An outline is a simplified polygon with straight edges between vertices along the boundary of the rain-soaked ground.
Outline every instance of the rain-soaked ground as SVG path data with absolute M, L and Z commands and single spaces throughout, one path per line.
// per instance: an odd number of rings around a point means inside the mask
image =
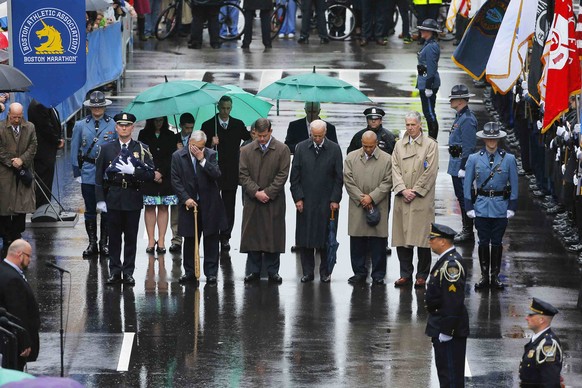
M 330 284 L 300 284 L 301 270 L 300 258 L 289 250 L 294 241 L 294 208 L 287 186 L 287 250 L 281 257 L 282 286 L 263 282 L 249 287 L 243 283 L 246 256 L 239 253 L 241 210 L 240 198 L 230 257 L 222 258 L 217 286 L 206 285 L 203 277 L 199 288 L 180 285 L 177 280 L 182 273 L 180 255 L 146 255 L 147 240 L 141 223 L 134 287 L 113 287 L 104 285 L 108 272 L 106 259 L 83 260 L 81 253 L 88 243 L 83 226 L 83 205 L 79 185 L 73 181 L 67 152 L 58 161 L 59 196 L 66 208 L 80 213 L 79 223 L 73 228 L 28 228 L 24 236 L 32 242 L 35 254 L 27 275 L 39 301 L 42 315 L 41 349 L 38 361 L 30 364 L 28 371 L 36 375 L 60 375 L 59 340 L 59 274 L 43 264 L 52 260 L 72 273 L 64 277 L 65 329 L 65 374 L 91 387 L 135 386 L 144 387 L 306 386 L 437 387 L 438 383 L 430 339 L 424 335 L 427 314 L 423 305 L 423 290 L 393 288 L 392 283 L 399 276 L 397 255 L 389 256 L 386 287 L 351 286 L 346 281 L 351 275 L 347 229 L 347 197 L 341 202 L 338 261 Z M 575 255 L 569 254 L 551 232 L 551 219 L 528 197 L 526 180 L 521 178 L 519 208 L 509 225 L 504 241 L 503 280 L 508 286 L 504 291 L 476 293 L 471 286 L 480 277 L 475 245 L 460 246 L 468 276 L 466 302 L 470 317 L 471 334 L 467 347 L 466 385 L 473 387 L 508 387 L 517 386 L 517 370 L 523 347 L 530 335 L 525 320 L 529 300 L 535 295 L 553 304 L 561 311 L 552 325 L 562 341 L 564 356 L 563 375 L 568 386 L 582 386 L 582 317 L 579 309 L 580 271 Z M 372 44 L 364 49 L 350 41 L 319 45 L 317 39 L 302 47 L 289 40 L 275 40 L 272 51 L 264 52 L 257 36 L 248 54 L 236 47 L 240 42 L 225 43 L 221 50 L 187 50 L 185 40 L 139 43 L 130 55 L 122 89 L 109 109 L 110 115 L 123 108 L 139 92 L 167 79 L 201 79 L 222 84 L 236 84 L 254 93 L 281 76 L 317 68 L 320 72 L 341 77 L 356 85 L 387 111 L 385 126 L 396 131 L 403 129 L 404 115 L 409 109 L 421 110 L 418 98 L 413 95 L 417 45 L 405 45 L 393 35 L 387 48 Z M 448 106 L 447 93 L 455 83 L 464 82 L 478 95 L 471 103 L 481 125 L 488 121 L 481 99 L 481 91 L 451 63 L 452 44 L 443 42 L 440 66 L 443 83 L 436 108 L 440 123 L 440 166 L 436 196 L 437 221 L 459 229 L 461 225 L 459 210 L 446 169 L 448 132 L 454 115 Z M 364 126 L 363 105 L 323 104 L 323 116 L 337 127 L 340 146 L 345 150 L 354 132 Z M 301 116 L 302 103 L 281 101 L 279 117 L 272 109 L 274 136 L 282 141 L 289 121 Z

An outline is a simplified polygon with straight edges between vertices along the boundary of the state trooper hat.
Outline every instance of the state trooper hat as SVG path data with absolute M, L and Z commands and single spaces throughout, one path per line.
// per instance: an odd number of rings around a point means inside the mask
M 118 124 L 131 124 L 135 123 L 136 119 L 136 116 L 130 113 L 122 112 L 114 116 L 114 121 Z
M 504 131 L 500 130 L 500 124 L 496 122 L 489 122 L 484 125 L 483 130 L 476 132 L 476 136 L 483 139 L 499 139 L 503 138 L 508 134 Z
M 557 314 L 558 314 L 558 310 L 553 306 L 550 304 L 539 299 L 534 297 L 530 305 L 530 310 L 534 312 L 530 314 L 535 314 L 549 316 L 553 316 Z
M 459 85 L 454 85 L 451 90 L 449 97 L 450 100 L 457 99 L 468 99 L 475 96 L 475 94 L 469 93 L 469 91 L 466 85 L 462 84 L 457 84 Z
M 85 101 L 84 101 L 83 105 L 90 108 L 93 107 L 104 107 L 109 105 L 112 104 L 112 100 L 106 99 L 104 93 L 100 91 L 93 91 L 90 95 L 89 99 Z
M 434 32 L 439 33 L 441 32 L 436 21 L 433 19 L 429 19 L 424 20 L 421 25 L 421 26 L 416 27 L 420 30 L 430 31 Z
M 429 238 L 431 239 L 434 238 L 444 238 L 450 240 L 454 240 L 454 238 L 456 234 L 455 230 L 445 225 L 433 223 L 431 225 L 431 230 Z
M 367 108 L 363 113 L 366 117 L 368 119 L 373 119 L 382 118 L 385 114 L 385 113 L 382 109 L 375 107 L 371 108 Z

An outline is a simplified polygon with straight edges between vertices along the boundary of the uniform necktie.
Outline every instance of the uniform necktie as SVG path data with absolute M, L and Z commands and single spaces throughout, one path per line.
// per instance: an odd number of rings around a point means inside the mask
M 13 131 L 15 136 L 19 136 L 19 127 L 17 126 L 13 126 Z
M 95 129 L 98 130 L 99 128 L 99 120 L 95 120 Z
M 224 122 L 221 124 L 224 129 L 226 129 L 228 125 L 226 122 Z
M 492 168 L 494 163 L 494 159 L 495 155 L 493 154 L 492 153 L 489 157 L 489 160 L 490 168 Z
M 127 149 L 127 144 L 124 143 L 122 146 L 123 149 Z

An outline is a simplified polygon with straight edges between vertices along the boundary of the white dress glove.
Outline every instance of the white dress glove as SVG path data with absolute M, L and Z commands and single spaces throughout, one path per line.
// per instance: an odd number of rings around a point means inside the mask
M 476 215 L 475 210 L 470 210 L 466 212 L 467 216 L 472 219 L 476 217 Z
M 573 178 L 573 182 L 574 186 L 578 186 L 579 179 L 577 175 L 574 175 Z
M 541 130 L 542 126 L 542 123 L 539 119 L 536 123 L 538 130 Z
M 565 141 L 568 141 L 570 138 L 570 132 L 566 131 L 565 130 L 563 137 Z
M 77 178 L 76 176 L 75 181 L 82 184 L 82 177 L 80 176 L 78 177 Z
M 563 136 L 566 131 L 564 127 L 565 126 L 558 126 L 556 130 L 557 137 L 558 136 Z
M 453 337 L 442 333 L 440 333 L 439 336 L 439 342 L 443 343 L 446 342 L 447 342 L 453 339 Z
M 98 201 L 96 205 L 97 210 L 98 210 L 102 213 L 106 213 L 107 211 L 107 206 L 105 201 Z
M 458 178 L 464 178 L 465 176 L 465 171 L 466 170 L 462 169 L 458 171 Z
M 565 164 L 562 164 L 561 167 L 562 174 L 565 174 L 566 166 Z
M 581 126 L 578 122 L 578 124 L 575 124 L 574 127 L 574 132 L 580 133 L 580 130 Z
M 136 168 L 129 162 L 126 163 L 122 161 L 124 160 L 120 160 L 116 165 L 115 167 L 122 173 L 130 175 L 134 175 L 133 174 Z
M 433 95 L 433 91 L 430 89 L 425 89 L 425 95 L 428 99 L 429 98 Z
M 576 151 L 576 156 L 578 160 L 582 160 L 582 151 L 579 147 Z
M 515 212 L 511 210 L 507 210 L 506 216 L 508 217 L 506 218 L 512 218 L 515 214 Z

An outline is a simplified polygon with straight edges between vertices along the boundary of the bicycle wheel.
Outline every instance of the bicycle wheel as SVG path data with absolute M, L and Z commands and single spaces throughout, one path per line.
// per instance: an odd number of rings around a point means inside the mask
M 278 4 L 275 8 L 270 18 L 271 35 L 271 39 L 277 38 L 278 34 L 281 29 L 285 19 L 286 15 L 286 7 L 282 4 Z
M 173 3 L 167 8 L 162 12 L 157 20 L 155 30 L 155 35 L 158 40 L 163 40 L 169 37 L 175 33 L 177 29 L 177 25 L 179 24 L 179 15 L 177 7 L 175 3 Z
M 326 30 L 327 28 L 328 37 L 333 40 L 344 40 L 354 31 L 356 20 L 352 10 L 348 7 L 342 4 L 332 4 L 325 10 Z
M 224 3 L 220 10 L 219 16 L 220 32 L 220 38 L 224 40 L 236 40 L 240 38 L 244 32 L 245 20 L 242 8 L 236 4 L 232 3 Z

